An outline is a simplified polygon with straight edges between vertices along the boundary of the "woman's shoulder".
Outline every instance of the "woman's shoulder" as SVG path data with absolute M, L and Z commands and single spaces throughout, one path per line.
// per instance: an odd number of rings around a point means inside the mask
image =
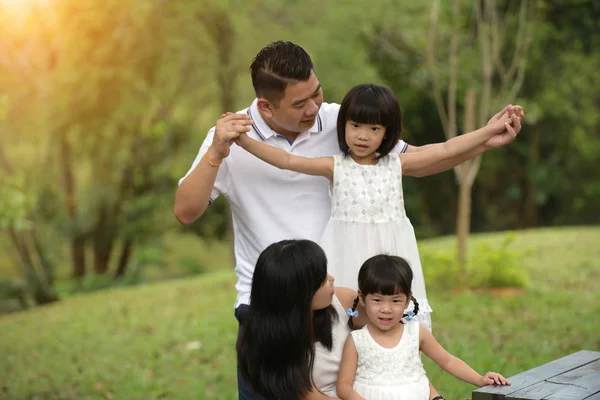
M 335 294 L 343 308 L 346 309 L 351 308 L 357 296 L 357 292 L 351 288 L 343 287 L 335 287 Z

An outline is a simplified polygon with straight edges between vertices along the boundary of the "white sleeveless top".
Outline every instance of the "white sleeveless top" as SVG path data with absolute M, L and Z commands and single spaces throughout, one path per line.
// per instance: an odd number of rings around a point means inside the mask
M 339 369 L 344 345 L 350 332 L 348 325 L 348 317 L 346 311 L 334 294 L 332 304 L 337 312 L 339 317 L 332 327 L 333 346 L 330 352 L 319 341 L 315 345 L 315 357 L 313 369 L 313 379 L 315 386 L 325 394 L 332 397 L 337 397 L 336 388 Z
M 378 344 L 371 335 L 367 327 L 352 332 L 352 336 L 358 355 L 358 363 L 353 387 L 355 391 L 366 399 L 409 400 L 427 400 L 429 396 L 429 383 L 420 357 L 419 336 L 420 324 L 415 320 L 405 323 L 402 336 L 398 344 L 392 348 L 386 348 Z

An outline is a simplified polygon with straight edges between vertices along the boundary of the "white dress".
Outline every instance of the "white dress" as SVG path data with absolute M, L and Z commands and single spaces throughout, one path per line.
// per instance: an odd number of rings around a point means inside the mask
M 419 342 L 419 323 L 415 320 L 404 324 L 404 331 L 398 344 L 392 348 L 384 348 L 375 341 L 366 327 L 351 333 L 358 355 L 358 362 L 353 389 L 366 400 L 428 400 L 430 395 L 429 381 L 427 377 L 420 357 Z
M 335 278 L 336 286 L 357 289 L 358 272 L 364 261 L 375 255 L 383 253 L 403 257 L 410 263 L 413 273 L 412 291 L 419 304 L 419 312 L 416 318 L 431 330 L 430 314 L 432 310 L 427 300 L 424 277 L 420 261 L 414 229 L 405 212 L 402 185 L 401 163 L 397 154 L 391 154 L 381 158 L 376 165 L 359 165 L 350 156 L 338 155 L 334 156 L 334 175 L 330 190 L 332 206 L 331 217 L 324 231 L 321 244 L 328 258 L 328 270 Z
M 337 397 L 336 388 L 339 369 L 344 345 L 350 333 L 348 325 L 348 316 L 346 312 L 336 296 L 334 294 L 332 303 L 338 315 L 338 320 L 332 327 L 333 346 L 330 352 L 320 343 L 315 343 L 315 358 L 313 368 L 313 380 L 316 387 L 330 397 Z

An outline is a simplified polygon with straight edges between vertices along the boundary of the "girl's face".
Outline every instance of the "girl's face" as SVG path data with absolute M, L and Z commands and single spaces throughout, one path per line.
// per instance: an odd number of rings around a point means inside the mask
M 327 273 L 327 277 L 322 285 L 315 293 L 312 300 L 312 310 L 318 310 L 323 309 L 327 307 L 331 304 L 334 293 L 334 277 Z
M 346 142 L 350 150 L 351 156 L 358 164 L 375 164 L 376 151 L 380 146 L 385 135 L 386 131 L 386 127 L 378 124 L 366 124 L 358 123 L 350 120 L 346 121 L 345 132 L 345 136 Z
M 391 329 L 397 326 L 403 317 L 405 311 L 408 306 L 409 297 L 402 293 L 394 295 L 384 295 L 377 293 L 364 296 L 360 295 L 360 300 L 366 311 L 369 321 L 375 327 L 383 331 Z

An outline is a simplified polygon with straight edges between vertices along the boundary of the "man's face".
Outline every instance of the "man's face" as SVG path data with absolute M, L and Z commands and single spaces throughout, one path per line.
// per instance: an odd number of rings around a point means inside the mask
M 316 120 L 318 112 L 323 101 L 323 94 L 320 84 L 315 75 L 313 71 L 307 81 L 302 81 L 287 86 L 284 97 L 282 98 L 277 106 L 271 105 L 270 109 L 272 122 L 283 130 L 292 133 L 299 133 L 310 129 L 314 124 Z

